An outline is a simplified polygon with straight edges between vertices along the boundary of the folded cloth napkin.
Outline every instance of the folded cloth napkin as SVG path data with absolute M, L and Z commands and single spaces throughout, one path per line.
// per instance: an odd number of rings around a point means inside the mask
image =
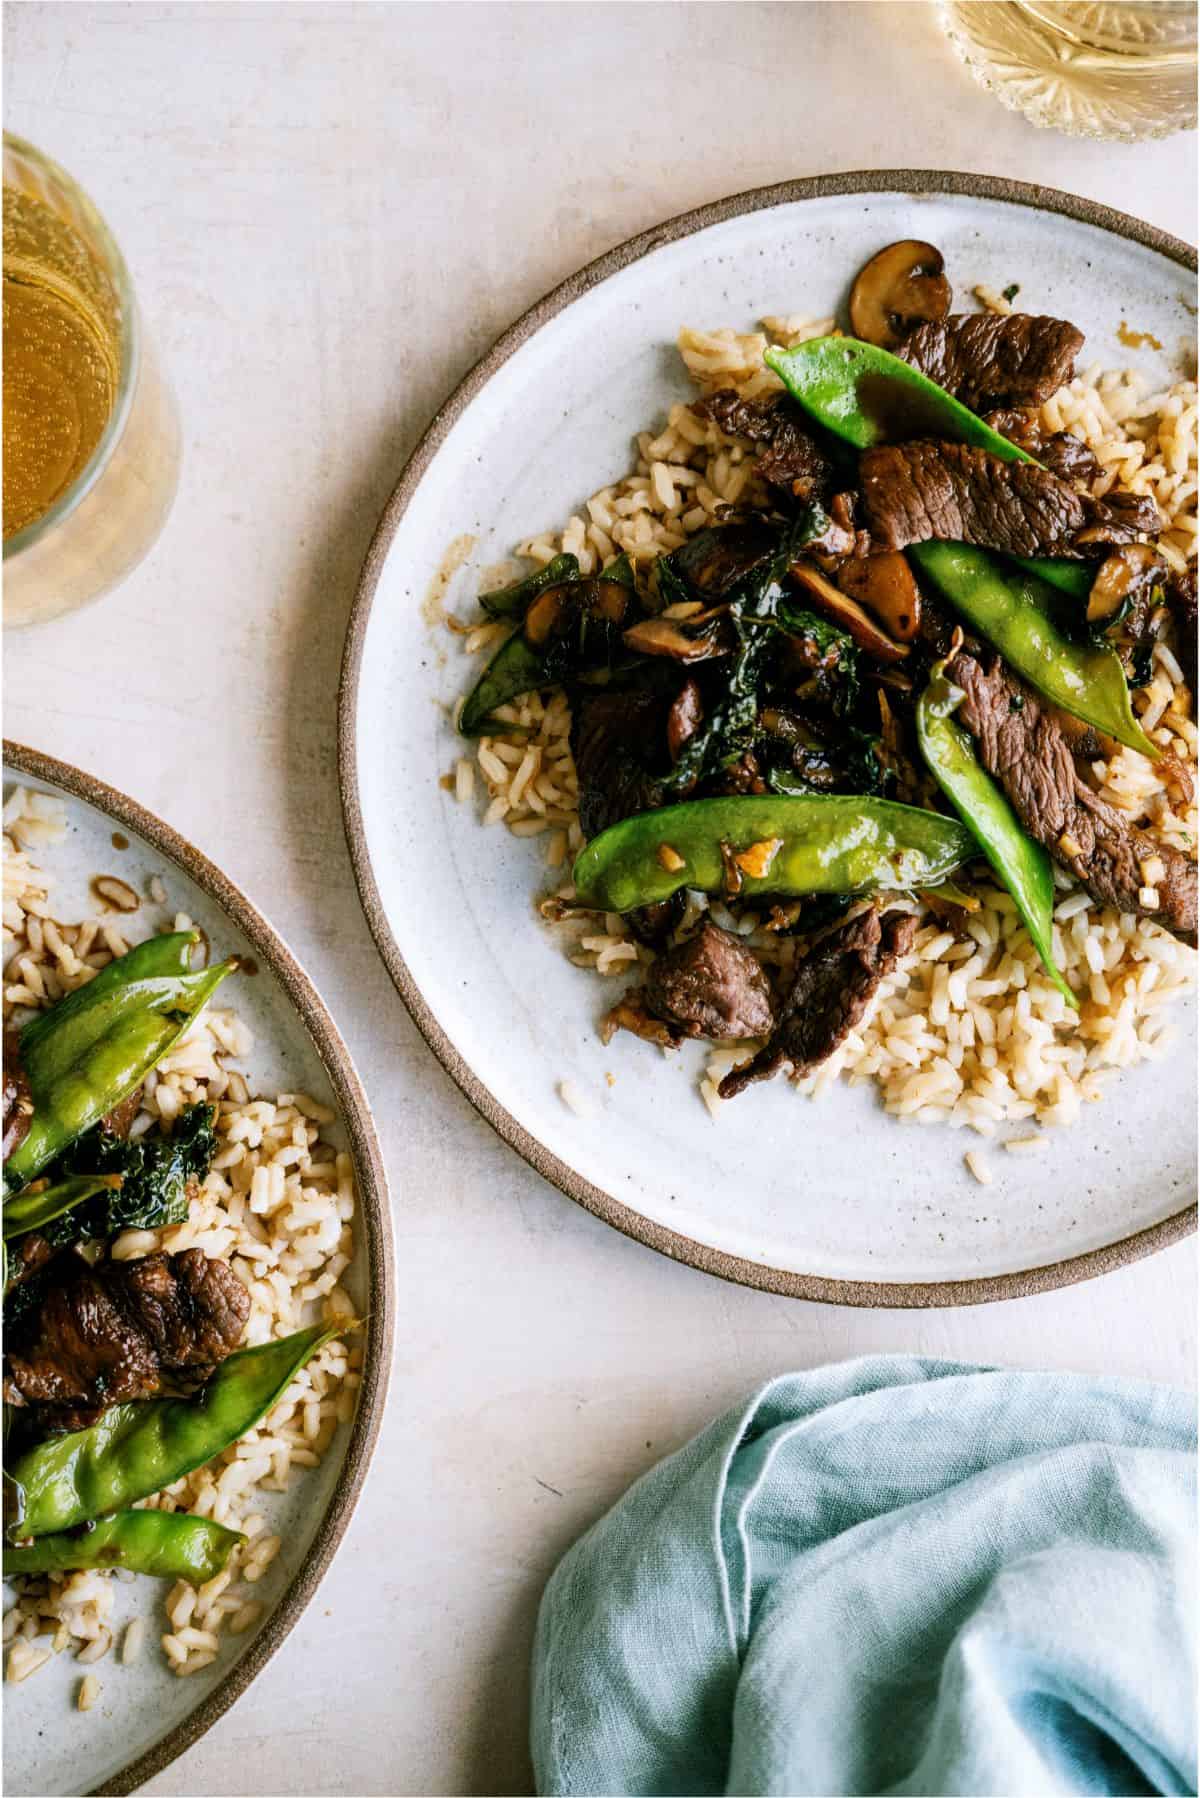
M 1191 1396 L 1147 1383 L 985 1369 L 921 1358 L 875 1357 L 775 1379 L 642 1478 L 560 1563 L 542 1601 L 535 1646 L 532 1747 L 541 1794 L 933 1794 L 1195 1794 L 1195 1411 Z

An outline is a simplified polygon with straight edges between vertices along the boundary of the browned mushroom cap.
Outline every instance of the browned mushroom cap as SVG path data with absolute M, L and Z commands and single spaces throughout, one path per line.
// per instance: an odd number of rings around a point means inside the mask
M 1115 620 L 1127 600 L 1131 600 L 1154 576 L 1155 571 L 1165 578 L 1166 570 L 1153 547 L 1147 543 L 1136 542 L 1119 547 L 1113 551 L 1099 567 L 1089 593 L 1086 616 L 1089 623 L 1105 623 Z
M 849 304 L 851 327 L 856 338 L 892 350 L 920 324 L 945 317 L 951 307 L 952 289 L 943 272 L 943 258 L 935 246 L 916 240 L 903 240 L 884 247 L 862 267 L 852 287 Z
M 918 633 L 921 615 L 921 594 L 903 552 L 890 552 L 874 556 L 849 558 L 840 565 L 836 574 L 836 582 L 841 591 L 863 604 L 876 615 L 898 642 L 911 642 Z
M 907 657 L 910 652 L 908 645 L 898 643 L 884 633 L 857 601 L 844 594 L 816 569 L 798 561 L 789 571 L 792 579 L 802 586 L 815 608 L 847 632 L 855 643 L 875 659 L 884 663 L 894 663 Z
M 528 644 L 539 650 L 566 629 L 570 620 L 585 611 L 595 620 L 618 625 L 624 620 L 629 604 L 629 591 L 621 582 L 599 579 L 559 583 L 546 589 L 535 598 L 525 615 L 523 632 Z

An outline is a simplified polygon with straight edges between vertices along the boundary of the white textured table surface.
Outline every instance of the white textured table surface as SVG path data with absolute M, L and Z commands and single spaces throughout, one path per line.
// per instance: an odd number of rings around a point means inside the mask
M 351 1045 L 378 1119 L 396 1199 L 400 1296 L 391 1408 L 362 1505 L 316 1603 L 260 1681 L 204 1740 L 153 1783 L 155 1793 L 514 1793 L 528 1791 L 526 1662 L 537 1596 L 558 1554 L 636 1474 L 767 1374 L 877 1349 L 1192 1379 L 1195 1263 L 1188 1244 L 1087 1286 L 1017 1303 L 933 1314 L 842 1311 L 741 1291 L 655 1257 L 574 1208 L 493 1138 L 426 1051 L 386 976 L 360 914 L 344 845 L 335 775 L 335 692 L 344 626 L 365 547 L 405 457 L 438 402 L 504 327 L 548 287 L 616 241 L 708 198 L 791 176 L 858 167 L 927 166 L 999 173 L 1089 194 L 1190 238 L 1195 214 L 1195 138 L 1125 149 L 1042 134 L 984 97 L 951 57 L 923 0 L 877 5 L 9 5 L 5 25 L 6 123 L 62 161 L 89 188 L 125 249 L 179 391 L 187 449 L 182 491 L 163 539 L 134 578 L 95 610 L 5 641 L 6 732 L 123 787 L 207 851 L 264 907 L 313 974 Z

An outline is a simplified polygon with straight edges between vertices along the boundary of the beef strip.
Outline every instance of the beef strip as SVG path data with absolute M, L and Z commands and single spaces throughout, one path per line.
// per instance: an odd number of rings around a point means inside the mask
M 656 771 L 667 767 L 668 741 L 673 721 L 677 730 L 686 730 L 685 714 L 690 718 L 690 707 L 683 697 L 692 682 L 687 682 L 675 702 L 669 705 L 658 695 L 637 691 L 578 694 L 572 709 L 571 739 L 579 785 L 579 815 L 584 837 L 591 838 L 624 818 L 663 804 L 664 792 Z M 626 915 L 626 923 L 636 938 L 652 945 L 663 941 L 679 922 L 685 903 L 682 892 L 661 903 L 643 907 Z
M 18 1035 L 12 1032 L 5 1034 L 3 1048 L 3 1161 L 7 1159 L 25 1139 L 31 1123 L 33 1109 L 29 1083 L 20 1059 Z
M 1030 463 L 1005 462 L 989 452 L 962 444 L 919 440 L 867 449 L 859 459 L 863 514 L 876 549 L 890 552 L 932 539 L 967 543 L 1017 556 L 1103 555 L 1109 546 L 1132 541 L 1138 533 L 1160 531 L 1163 522 L 1152 501 L 1135 495 L 1109 495 L 1102 501 L 1078 494 L 1070 483 Z
M 1195 689 L 1198 677 L 1197 659 L 1197 582 L 1196 565 L 1191 563 L 1184 574 L 1171 574 L 1166 587 L 1166 599 L 1174 620 L 1180 653 L 1178 658 L 1183 669 L 1185 679 Z
M 8 1251 L 8 1261 L 6 1293 L 25 1282 L 49 1263 L 56 1251 L 45 1236 L 35 1231 L 26 1234 L 16 1240 Z
M 757 471 L 768 484 L 801 501 L 825 499 L 830 489 L 834 471 L 828 458 L 807 427 L 803 413 L 788 393 L 775 394 L 766 399 L 745 399 L 730 387 L 694 403 L 692 410 L 696 415 L 716 423 L 722 430 L 761 445 L 756 465 Z
M 707 921 L 692 936 L 662 953 L 650 967 L 643 987 L 625 996 L 605 1021 L 601 1034 L 623 1027 L 668 1047 L 686 1038 L 741 1039 L 768 1034 L 774 1019 L 769 979 L 761 964 L 735 935 Z
M 751 1084 L 771 1077 L 789 1063 L 796 1078 L 809 1073 L 832 1054 L 861 1019 L 880 984 L 912 946 L 919 920 L 910 914 L 892 913 L 882 917 L 873 908 L 858 915 L 821 940 L 796 965 L 791 986 L 780 1008 L 777 1025 L 768 1043 L 752 1060 L 723 1077 L 719 1090 L 722 1099 L 733 1098 Z
M 1027 831 L 1100 902 L 1150 918 L 1195 945 L 1197 928 L 1197 868 L 1177 849 L 1159 844 L 1101 799 L 1081 778 L 1062 726 L 1036 694 L 1014 678 L 992 652 L 963 650 L 951 658 L 946 673 L 966 695 L 956 715 L 976 739 L 985 768 L 999 780 Z M 1158 907 L 1145 908 L 1138 897 L 1147 884 L 1140 865 L 1153 857 L 1162 863 L 1164 874 L 1157 881 Z
M 666 746 L 666 709 L 660 696 L 641 691 L 601 692 L 577 696 L 572 709 L 571 742 L 578 778 L 580 823 L 584 836 L 589 839 L 624 818 L 662 804 L 664 793 L 655 771 L 664 767 Z
M 992 314 L 954 315 L 920 325 L 894 352 L 975 411 L 998 406 L 1039 405 L 1073 377 L 1075 359 L 1083 345 L 1085 336 L 1065 320 L 1019 313 L 1004 317 Z
M 1047 433 L 1035 412 L 1010 409 L 987 413 L 984 422 L 1034 458 L 1059 477 L 1090 489 L 1100 471 L 1100 464 L 1091 449 L 1078 437 L 1067 431 Z
M 45 1270 L 46 1288 L 40 1303 L 26 1312 L 6 1335 L 4 1401 L 17 1405 L 91 1407 L 144 1398 L 158 1389 L 163 1373 L 197 1372 L 223 1360 L 240 1342 L 250 1310 L 249 1294 L 228 1265 L 192 1248 L 177 1254 L 156 1253 L 139 1260 L 100 1263 L 94 1268 L 73 1251 L 65 1251 Z

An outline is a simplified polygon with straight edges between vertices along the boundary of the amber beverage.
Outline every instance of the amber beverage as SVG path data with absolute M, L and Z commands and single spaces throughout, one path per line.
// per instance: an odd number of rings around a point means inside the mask
M 1195 127 L 1197 119 L 1197 0 L 937 0 L 939 16 L 951 43 L 980 83 L 1010 108 L 1021 111 L 1036 124 L 1072 134 L 1121 141 L 1157 138 Z
M 179 479 L 179 433 L 174 403 L 147 338 L 124 259 L 98 213 L 71 178 L 30 145 L 4 134 L 3 253 L 3 574 L 5 626 L 51 619 L 109 591 L 141 560 L 156 539 L 166 519 Z

